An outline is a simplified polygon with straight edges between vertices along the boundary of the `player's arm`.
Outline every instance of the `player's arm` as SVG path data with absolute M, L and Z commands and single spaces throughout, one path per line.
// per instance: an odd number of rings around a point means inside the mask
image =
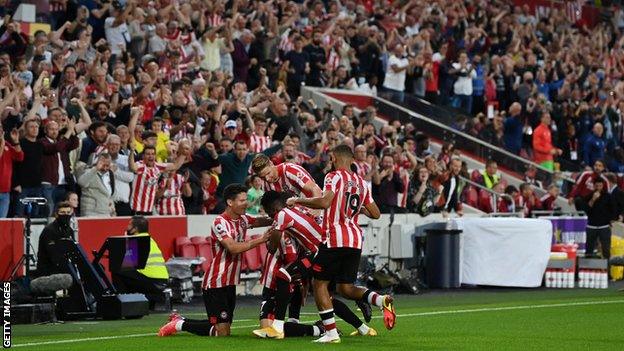
M 378 207 L 375 202 L 373 202 L 366 204 L 361 210 L 363 214 L 372 219 L 379 219 L 380 217 L 380 211 Z
M 310 208 L 315 209 L 326 209 L 330 207 L 335 194 L 332 190 L 326 190 L 321 196 L 309 198 L 294 197 L 287 200 L 287 205 L 290 206 L 297 204 Z
M 250 228 L 266 227 L 269 226 L 273 225 L 274 221 L 272 218 L 268 217 L 255 217 L 253 223 L 250 224 Z
M 323 195 L 321 189 L 318 185 L 314 180 L 310 180 L 305 183 L 305 184 L 303 188 L 303 193 L 306 194 L 311 194 L 311 197 L 320 197 Z
M 226 237 L 221 240 L 220 243 L 230 254 L 234 255 L 242 253 L 252 249 L 262 244 L 268 240 L 269 236 L 269 232 L 267 232 L 262 235 L 256 238 L 243 242 L 238 242 L 230 237 Z
M 282 236 L 282 232 L 280 230 L 274 229 L 270 229 L 269 232 L 268 248 L 269 252 L 274 253 L 280 245 L 280 241 Z

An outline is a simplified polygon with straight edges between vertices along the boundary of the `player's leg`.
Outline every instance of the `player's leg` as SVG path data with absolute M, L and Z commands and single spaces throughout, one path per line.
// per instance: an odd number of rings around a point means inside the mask
M 300 318 L 300 314 L 303 300 L 303 296 L 302 287 L 299 285 L 295 285 L 292 292 L 288 309 L 288 322 L 299 323 Z
M 336 249 L 327 249 L 323 244 L 314 260 L 313 267 L 313 273 L 314 277 L 313 284 L 314 296 L 317 307 L 326 332 L 326 334 L 315 342 L 328 343 L 333 343 L 340 342 L 340 338 L 336 326 L 330 294 L 328 288 L 330 282 L 333 278 L 341 264 L 340 257 L 340 252 Z
M 216 323 L 216 318 L 211 317 L 213 308 L 218 302 L 217 300 L 221 300 L 218 293 L 215 292 L 216 289 L 203 290 L 203 299 L 209 320 L 200 320 L 186 319 L 177 314 L 171 315 L 169 322 L 160 328 L 158 335 L 161 336 L 168 336 L 173 335 L 180 331 L 185 331 L 196 335 L 205 336 L 215 336 L 217 332 Z
M 271 326 L 273 322 L 274 317 L 275 301 L 275 290 L 264 287 L 262 294 L 262 300 L 260 314 L 260 328 L 265 328 Z
M 393 298 L 389 295 L 382 296 L 371 290 L 364 288 L 355 286 L 354 283 L 356 279 L 361 255 L 361 250 L 349 248 L 344 248 L 345 254 L 342 263 L 342 269 L 339 273 L 336 279 L 337 287 L 339 294 L 349 299 L 356 300 L 363 300 L 384 310 L 384 322 L 387 329 L 393 329 L 396 317 L 393 305 Z
M 342 319 L 356 329 L 356 331 L 350 335 L 361 335 L 376 336 L 377 334 L 376 330 L 367 326 L 346 304 L 333 296 L 332 303 L 335 315 Z

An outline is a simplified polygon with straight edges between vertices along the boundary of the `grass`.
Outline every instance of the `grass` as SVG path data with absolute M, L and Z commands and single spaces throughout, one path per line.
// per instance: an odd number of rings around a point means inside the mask
M 624 344 L 622 328 L 624 321 L 624 294 L 612 288 L 607 290 L 569 289 L 539 289 L 535 290 L 513 289 L 481 289 L 431 293 L 418 296 L 397 296 L 396 308 L 399 315 L 395 329 L 391 331 L 385 330 L 379 313 L 375 311 L 376 318 L 369 324 L 380 332 L 376 338 L 343 336 L 341 344 L 329 346 L 336 349 L 361 351 L 366 349 L 383 350 L 539 350 L 549 349 L 568 350 L 621 350 Z M 238 350 L 306 350 L 327 347 L 310 343 L 313 338 L 296 338 L 280 340 L 256 340 L 251 333 L 257 323 L 259 306 L 254 299 L 244 298 L 237 308 L 232 338 L 199 337 L 185 333 L 166 338 L 159 338 L 154 335 L 166 317 L 166 314 L 154 314 L 139 320 L 75 322 L 53 325 L 18 325 L 13 327 L 13 346 L 21 350 L 193 350 L 197 349 Z M 181 312 L 195 318 L 201 318 L 203 306 L 181 307 Z M 309 321 L 317 319 L 311 301 L 304 309 L 303 319 Z M 347 334 L 353 329 L 340 320 L 339 327 Z M 64 341 L 56 344 L 39 344 L 54 341 Z

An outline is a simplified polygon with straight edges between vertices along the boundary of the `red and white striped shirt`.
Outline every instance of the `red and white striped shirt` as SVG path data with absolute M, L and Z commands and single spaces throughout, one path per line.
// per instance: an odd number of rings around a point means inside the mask
M 151 213 L 154 207 L 156 192 L 158 185 L 158 180 L 161 173 L 166 168 L 166 164 L 156 163 L 151 167 L 146 166 L 143 161 L 136 162 L 137 169 L 135 178 L 132 185 L 131 209 L 137 212 L 146 212 Z
M 268 251 L 265 261 L 260 282 L 265 287 L 273 290 L 277 289 L 276 285 L 277 277 L 281 277 L 288 278 L 288 273 L 283 268 L 288 264 L 295 261 L 298 256 L 297 247 L 295 241 L 291 239 L 288 235 L 283 235 L 280 241 L 280 246 L 273 255 Z
M 358 224 L 358 216 L 362 207 L 373 202 L 370 191 L 364 180 L 358 175 L 346 170 L 337 170 L 327 174 L 324 183 L 324 191 L 332 191 L 335 195 L 329 208 L 324 211 L 324 221 L 323 230 L 326 239 L 325 242 L 328 248 L 337 248 L 341 247 L 350 248 L 361 249 L 362 245 L 362 230 Z
M 207 289 L 219 288 L 238 284 L 243 254 L 231 255 L 221 243 L 223 239 L 230 238 L 237 242 L 244 242 L 246 239 L 247 229 L 255 222 L 255 218 L 245 214 L 238 219 L 233 219 L 225 212 L 216 217 L 211 228 L 212 248 L 212 254 L 213 258 L 209 269 L 204 276 L 202 288 Z
M 265 182 L 267 190 L 272 190 L 280 192 L 288 191 L 292 192 L 296 195 L 304 194 L 307 198 L 313 195 L 309 192 L 304 192 L 304 185 L 310 181 L 313 181 L 311 175 L 302 167 L 298 165 L 290 163 L 283 163 L 278 165 L 277 164 L 278 179 L 276 182 L 272 183 Z
M 398 166 L 397 170 L 402 181 L 403 187 L 403 192 L 399 193 L 397 193 L 397 206 L 402 208 L 406 208 L 408 192 L 410 182 L 410 178 L 409 171 L 405 168 Z
M 280 231 L 287 232 L 298 243 L 300 247 L 312 253 L 316 253 L 318 251 L 318 247 L 323 240 L 322 229 L 321 225 L 317 222 L 314 216 L 305 209 L 300 207 L 295 207 L 293 208 L 284 208 L 276 215 L 275 220 L 276 221 L 275 228 Z
M 217 27 L 224 23 L 221 15 L 217 13 L 212 13 L 214 14 L 206 14 L 206 21 L 208 26 L 211 27 Z
M 357 173 L 360 177 L 364 178 L 372 169 L 372 166 L 366 162 L 364 161 L 354 161 L 355 164 L 357 169 Z
M 156 202 L 156 209 L 159 215 L 185 215 L 185 208 L 182 199 L 182 188 L 184 184 L 184 176 L 176 174 L 174 174 L 167 185 L 168 179 L 163 179 L 159 185 L 160 189 L 166 188 L 162 198 L 158 199 Z
M 268 136 L 261 136 L 257 134 L 254 132 L 250 137 L 250 144 L 251 152 L 255 153 L 259 153 L 270 147 L 272 142 L 270 137 Z

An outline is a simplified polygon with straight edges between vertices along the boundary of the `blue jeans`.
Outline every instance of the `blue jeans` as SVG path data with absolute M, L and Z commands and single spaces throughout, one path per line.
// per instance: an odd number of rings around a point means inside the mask
M 401 104 L 404 100 L 404 91 L 400 91 L 398 90 L 392 89 L 385 87 L 382 86 L 382 91 L 385 92 L 392 93 L 393 95 L 393 96 L 397 97 Z
M 471 115 L 472 109 L 472 96 L 470 95 L 462 95 L 458 94 L 453 97 L 452 103 L 452 107 L 462 110 L 466 115 Z
M 8 213 L 10 202 L 10 193 L 6 192 L 8 193 L 0 193 L 0 218 L 6 218 L 6 217 Z
M 42 184 L 43 197 L 45 197 L 47 201 L 48 217 L 52 217 L 54 213 L 55 205 L 64 199 L 66 192 L 65 185 L 60 185 Z
M 23 188 L 19 196 L 19 200 L 29 197 L 43 197 L 42 187 L 32 187 L 30 188 Z M 34 204 L 33 203 L 31 211 L 30 216 L 34 218 L 44 218 L 47 214 L 47 207 Z M 24 217 L 25 211 L 25 205 L 18 201 L 16 208 L 16 217 Z

